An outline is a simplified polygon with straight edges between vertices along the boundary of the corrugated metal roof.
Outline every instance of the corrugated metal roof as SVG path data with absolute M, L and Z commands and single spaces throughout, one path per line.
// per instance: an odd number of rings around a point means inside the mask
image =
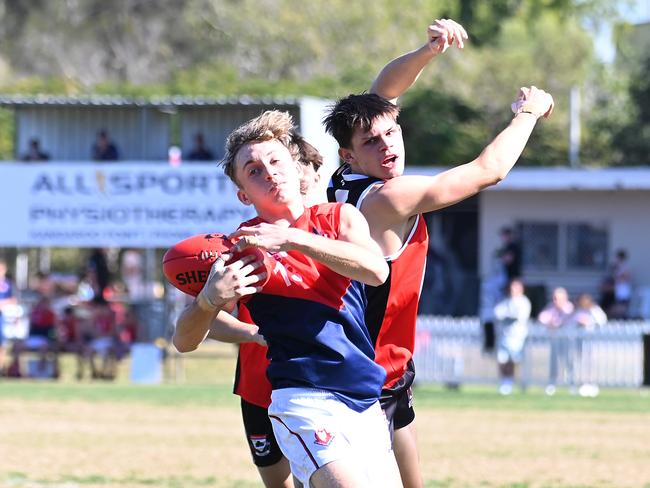
M 298 97 L 258 96 L 189 96 L 181 95 L 141 97 L 127 97 L 119 95 L 86 95 L 74 96 L 43 94 L 33 95 L 8 94 L 0 94 L 0 106 L 35 106 L 42 105 L 55 106 L 59 105 L 64 106 L 119 106 L 158 107 L 173 106 L 182 107 L 242 105 L 258 105 L 262 106 L 271 105 L 298 105 L 300 101 Z
M 554 191 L 587 190 L 603 191 L 616 190 L 650 190 L 650 166 L 645 167 L 589 168 L 545 167 L 532 168 L 528 167 L 514 168 L 503 181 L 488 190 L 497 191 Z M 449 168 L 419 167 L 411 167 L 406 170 L 406 174 L 419 175 L 435 175 Z

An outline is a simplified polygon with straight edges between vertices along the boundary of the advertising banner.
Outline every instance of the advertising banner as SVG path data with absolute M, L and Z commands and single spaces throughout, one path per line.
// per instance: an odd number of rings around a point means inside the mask
M 237 198 L 235 186 L 216 164 L 186 164 L 176 167 L 163 163 L 62 163 L 48 162 L 27 164 L 13 163 L 0 164 L 0 193 L 2 200 L 0 207 L 0 246 L 9 247 L 169 247 L 180 240 L 195 234 L 211 232 L 231 233 L 243 221 L 255 216 L 253 207 L 243 205 Z

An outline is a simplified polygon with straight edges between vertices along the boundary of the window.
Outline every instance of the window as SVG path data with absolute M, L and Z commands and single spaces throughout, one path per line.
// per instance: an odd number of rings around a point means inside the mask
M 517 228 L 521 246 L 522 260 L 522 266 L 525 271 L 569 271 L 602 272 L 607 268 L 609 233 L 606 224 L 596 224 L 585 222 L 570 222 L 562 223 L 529 221 L 517 223 Z
M 604 226 L 597 226 L 586 223 L 572 223 L 567 225 L 567 269 L 601 271 L 606 269 L 608 252 L 607 246 L 608 234 Z
M 522 256 L 522 264 L 524 269 L 529 270 L 545 270 L 552 271 L 558 269 L 558 245 L 559 227 L 557 223 L 547 222 L 525 222 L 518 225 L 519 236 L 521 240 Z

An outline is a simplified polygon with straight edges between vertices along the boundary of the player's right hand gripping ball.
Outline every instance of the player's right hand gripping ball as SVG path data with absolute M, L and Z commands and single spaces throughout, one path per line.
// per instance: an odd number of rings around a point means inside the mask
M 163 257 L 163 273 L 170 284 L 181 291 L 192 296 L 197 296 L 205 285 L 213 265 L 217 258 L 226 253 L 233 255 L 226 265 L 246 255 L 254 254 L 259 261 L 263 261 L 264 265 L 255 269 L 254 274 L 267 273 L 267 279 L 257 285 L 262 286 L 268 281 L 275 263 L 274 259 L 265 252 L 257 248 L 246 248 L 244 251 L 232 254 L 231 250 L 235 244 L 227 236 L 217 233 L 195 235 L 179 242 L 170 248 Z

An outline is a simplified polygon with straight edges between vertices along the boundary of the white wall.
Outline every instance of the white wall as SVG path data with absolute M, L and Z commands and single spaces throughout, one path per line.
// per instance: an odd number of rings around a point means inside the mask
M 579 191 L 575 190 L 555 191 L 502 191 L 487 190 L 480 195 L 479 233 L 480 239 L 480 273 L 483 278 L 489 273 L 492 255 L 501 244 L 498 231 L 503 227 L 514 225 L 517 221 L 536 220 L 563 222 L 586 222 L 606 225 L 609 230 L 609 245 L 610 261 L 613 254 L 619 248 L 627 249 L 636 286 L 650 286 L 650 259 L 646 256 L 650 238 L 650 191 Z M 549 289 L 555 286 L 564 286 L 574 293 L 582 291 L 595 292 L 603 273 L 570 271 L 558 272 L 537 272 L 527 274 L 524 270 L 524 280 L 536 283 L 545 283 Z

